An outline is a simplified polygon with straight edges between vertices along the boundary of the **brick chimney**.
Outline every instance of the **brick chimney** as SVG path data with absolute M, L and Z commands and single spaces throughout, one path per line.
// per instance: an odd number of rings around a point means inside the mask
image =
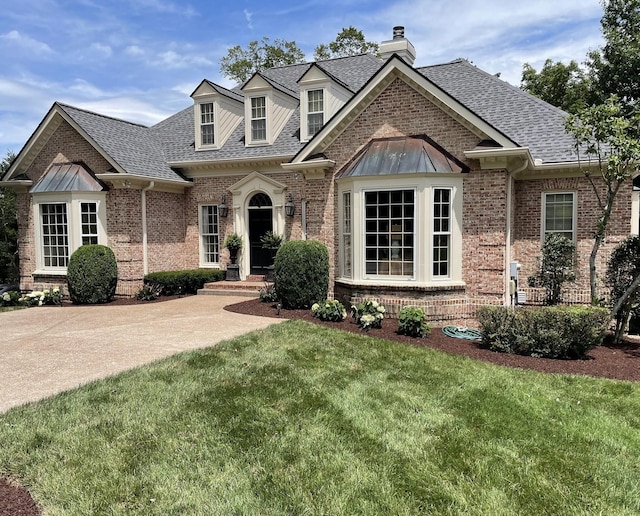
M 413 45 L 409 40 L 405 38 L 403 26 L 395 26 L 393 29 L 393 40 L 383 41 L 379 47 L 379 54 L 382 59 L 386 60 L 394 54 L 396 54 L 406 61 L 409 65 L 413 65 L 416 55 L 415 49 Z

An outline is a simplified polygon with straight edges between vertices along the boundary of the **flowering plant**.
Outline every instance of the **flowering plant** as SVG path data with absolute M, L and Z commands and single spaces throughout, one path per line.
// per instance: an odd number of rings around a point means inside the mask
M 321 320 L 326 321 L 341 322 L 346 318 L 347 314 L 345 307 L 339 300 L 326 300 L 319 303 L 314 303 L 311 308 L 313 315 Z
M 20 294 L 15 291 L 4 292 L 0 297 L 0 306 L 15 306 L 19 304 Z
M 55 305 L 60 305 L 62 300 L 62 294 L 59 288 L 55 286 L 52 290 L 46 289 L 42 291 L 34 291 L 27 294 L 19 299 L 20 304 L 31 307 L 32 306 Z
M 366 300 L 356 305 L 352 305 L 351 312 L 352 317 L 362 330 L 368 330 L 371 328 L 381 328 L 384 315 L 386 311 L 385 307 L 374 300 Z

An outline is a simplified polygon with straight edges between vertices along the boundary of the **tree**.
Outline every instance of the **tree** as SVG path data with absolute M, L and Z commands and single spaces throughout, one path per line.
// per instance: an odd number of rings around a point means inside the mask
M 305 55 L 295 42 L 278 39 L 271 43 L 269 37 L 263 37 L 261 41 L 251 41 L 245 49 L 237 45 L 230 48 L 226 56 L 221 59 L 220 69 L 224 76 L 240 83 L 245 82 L 256 72 L 278 66 L 290 65 L 304 62 Z
M 574 266 L 575 244 L 566 237 L 556 233 L 549 233 L 546 237 L 542 247 L 542 255 L 538 272 L 528 278 L 528 284 L 532 287 L 540 287 L 545 289 L 546 293 L 545 305 L 556 305 L 560 303 L 562 299 L 562 287 L 564 283 L 575 279 Z
M 15 192 L 0 186 L 0 283 L 12 283 L 18 280 L 19 275 L 18 271 L 17 236 L 16 196 Z M 15 159 L 16 155 L 12 152 L 8 152 L 6 156 L 0 163 L 0 180 L 4 176 Z
M 638 116 L 625 115 L 622 105 L 616 97 L 612 96 L 604 104 L 593 106 L 584 110 L 577 115 L 571 115 L 566 119 L 565 128 L 573 136 L 575 149 L 578 154 L 578 160 L 582 162 L 581 155 L 586 155 L 587 165 L 583 172 L 590 182 L 600 211 L 594 234 L 594 242 L 589 260 L 590 286 L 592 302 L 598 302 L 596 278 L 596 257 L 605 237 L 615 198 L 622 184 L 630 178 L 640 162 L 640 142 L 637 137 L 640 120 Z M 598 172 L 595 178 L 591 171 L 594 165 Z
M 604 14 L 601 20 L 601 29 L 606 43 L 601 49 L 590 52 L 587 61 L 594 87 L 594 91 L 598 96 L 599 102 L 603 103 L 611 95 L 617 95 L 627 111 L 640 99 L 640 0 L 611 0 L 603 2 Z
M 348 28 L 343 28 L 338 34 L 336 38 L 333 42 L 326 44 L 321 44 L 316 47 L 314 53 L 314 59 L 317 61 L 335 58 L 344 57 L 366 53 L 378 53 L 378 43 L 366 41 L 363 32 L 350 25 Z
M 588 105 L 590 98 L 590 83 L 584 70 L 573 60 L 567 65 L 547 59 L 539 72 L 526 62 L 523 66 L 521 85 L 522 89 L 561 109 L 570 113 L 576 113 Z
M 606 277 L 606 283 L 611 289 L 612 316 L 616 319 L 615 340 L 619 342 L 633 310 L 633 306 L 640 301 L 640 257 L 640 237 L 635 235 L 627 238 L 616 247 L 609 260 Z

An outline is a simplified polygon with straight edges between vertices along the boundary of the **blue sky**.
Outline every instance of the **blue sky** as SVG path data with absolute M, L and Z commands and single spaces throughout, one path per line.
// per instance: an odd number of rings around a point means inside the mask
M 311 60 L 316 44 L 332 42 L 341 29 L 352 25 L 363 31 L 368 41 L 391 40 L 393 25 L 405 25 L 405 36 L 414 44 L 417 53 L 416 66 L 436 64 L 464 57 L 489 73 L 498 73 L 510 83 L 518 86 L 523 63 L 527 62 L 539 69 L 546 59 L 583 61 L 588 50 L 602 45 L 599 21 L 603 13 L 599 0 L 537 0 L 525 3 L 512 0 L 307 0 L 266 1 L 238 0 L 225 2 L 201 0 L 3 0 L 0 16 L 0 53 L 3 57 L 0 72 L 0 154 L 19 151 L 55 100 L 149 126 L 191 104 L 189 95 L 204 77 L 225 86 L 233 85 L 220 74 L 219 62 L 230 47 L 266 37 L 295 41 Z

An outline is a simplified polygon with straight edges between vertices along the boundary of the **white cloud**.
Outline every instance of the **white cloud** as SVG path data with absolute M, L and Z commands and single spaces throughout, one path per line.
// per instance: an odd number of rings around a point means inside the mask
M 140 57 L 145 55 L 145 51 L 140 47 L 136 45 L 130 45 L 125 48 L 125 54 L 134 57 Z
M 211 66 L 215 63 L 203 56 L 186 54 L 181 54 L 173 50 L 169 50 L 164 52 L 159 53 L 153 63 L 154 65 L 174 69 L 186 68 L 193 66 Z
M 112 53 L 112 47 L 98 43 L 94 43 L 90 45 L 90 50 L 94 57 L 99 58 L 106 58 L 111 57 Z
M 16 46 L 31 53 L 40 54 L 53 54 L 53 50 L 46 43 L 39 41 L 21 33 L 15 29 L 5 34 L 0 35 L 0 39 L 8 43 Z
M 132 96 L 116 96 L 106 99 L 91 101 L 78 101 L 70 98 L 66 102 L 82 109 L 86 109 L 92 111 L 108 116 L 125 120 L 145 125 L 152 125 L 166 118 L 175 112 L 158 108 L 155 102 L 143 100 Z
M 157 12 L 164 13 L 178 14 L 187 17 L 195 16 L 197 13 L 191 5 L 181 6 L 169 1 L 159 0 L 136 0 L 134 4 L 145 9 L 153 10 Z
M 253 15 L 253 13 L 252 13 L 246 9 L 243 10 L 243 11 L 245 18 L 247 22 L 247 25 L 249 29 L 253 29 L 252 19 Z

